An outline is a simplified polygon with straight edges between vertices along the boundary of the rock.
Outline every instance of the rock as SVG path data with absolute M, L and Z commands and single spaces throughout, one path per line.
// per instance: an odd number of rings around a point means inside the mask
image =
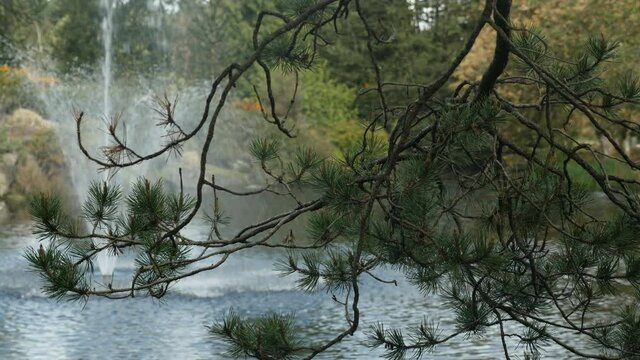
M 11 217 L 11 215 L 8 206 L 2 201 L 0 201 L 0 224 L 4 224 L 8 223 Z
M 26 195 L 14 192 L 10 192 L 3 199 L 7 206 L 9 210 L 13 213 L 17 212 L 28 207 L 28 200 Z
M 11 141 L 18 141 L 23 143 L 30 142 L 35 137 L 45 133 L 49 133 L 53 131 L 55 127 L 54 123 L 43 118 L 40 115 L 33 111 L 25 109 L 17 109 L 9 116 L 4 118 L 0 125 L 3 127 Z
M 31 193 L 50 192 L 55 188 L 52 183 L 52 176 L 44 171 L 40 166 L 36 158 L 30 154 L 26 154 L 21 158 L 16 167 L 15 184 L 17 189 L 24 193 Z
M 3 201 L 6 205 L 6 209 L 12 221 L 21 221 L 30 219 L 29 207 L 29 203 L 28 199 L 26 195 L 15 192 L 10 192 L 4 197 Z M 0 217 L 2 216 L 0 213 Z
M 14 152 L 10 152 L 12 153 L 8 153 L 2 154 L 1 160 L 2 166 L 12 168 L 16 166 L 18 158 L 18 154 Z
M 10 182 L 7 176 L 4 172 L 0 172 L 0 197 L 2 197 L 7 194 L 8 191 L 10 186 Z
M 8 187 L 11 187 L 15 180 L 16 170 L 18 159 L 19 157 L 17 153 L 14 152 L 10 153 L 6 153 L 1 155 L 0 160 L 0 171 L 5 175 L 7 182 Z
M 63 153 L 58 143 L 56 124 L 43 118 L 35 112 L 27 109 L 17 109 L 11 114 L 0 118 L 0 223 L 12 220 L 28 218 L 28 203 L 27 194 L 48 193 L 55 193 L 66 198 L 71 190 L 69 185 L 70 181 Z
M 5 152 L 21 154 L 27 153 L 34 156 L 37 160 L 40 166 L 47 170 L 54 168 L 62 168 L 65 162 L 64 155 L 58 143 L 58 137 L 55 131 L 56 127 L 55 123 L 44 119 L 39 115 L 31 110 L 21 109 L 17 109 L 9 116 L 0 121 L 0 134 L 8 138 L 3 148 Z

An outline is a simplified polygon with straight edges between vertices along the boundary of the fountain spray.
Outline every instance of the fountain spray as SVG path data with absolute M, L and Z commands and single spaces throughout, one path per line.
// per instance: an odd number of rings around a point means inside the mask
M 104 11 L 104 15 L 102 23 L 102 34 L 104 50 L 104 57 L 102 66 L 103 88 L 103 115 L 108 122 L 112 115 L 111 104 L 112 63 L 113 18 L 114 5 L 112 0 L 100 0 Z M 112 277 L 115 267 L 117 258 L 115 254 L 111 254 L 107 251 L 103 251 L 97 254 L 97 261 L 98 267 L 103 277 Z M 108 183 L 113 180 L 110 175 L 110 171 L 105 171 L 103 181 Z M 109 132 L 104 132 L 103 145 L 108 147 L 109 143 Z M 99 246 L 104 246 L 107 240 L 94 240 L 94 245 Z

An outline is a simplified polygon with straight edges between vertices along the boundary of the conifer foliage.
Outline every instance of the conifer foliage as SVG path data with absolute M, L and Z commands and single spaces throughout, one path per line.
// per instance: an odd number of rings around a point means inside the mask
M 193 198 L 182 190 L 173 195 L 159 182 L 140 178 L 126 196 L 110 183 L 93 184 L 79 220 L 65 214 L 59 198 L 43 195 L 33 198 L 32 210 L 37 237 L 50 241 L 46 248 L 27 250 L 26 257 L 44 279 L 44 291 L 54 298 L 83 299 L 93 296 L 123 298 L 145 293 L 162 298 L 172 283 L 204 271 L 213 271 L 237 251 L 263 246 L 288 248 L 288 254 L 276 264 L 285 275 L 295 276 L 302 291 L 325 291 L 345 307 L 344 330 L 327 339 L 300 339 L 295 318 L 277 313 L 249 320 L 233 312 L 209 328 L 211 334 L 228 342 L 231 356 L 265 359 L 313 358 L 360 329 L 361 277 L 387 282 L 374 274 L 377 267 L 393 266 L 423 293 L 440 293 L 455 314 L 456 328 L 444 333 L 436 319 L 419 319 L 405 329 L 390 329 L 381 323 L 368 331 L 371 347 L 383 347 L 388 359 L 419 358 L 457 336 L 492 333 L 502 340 L 505 359 L 523 354 L 538 358 L 541 347 L 553 342 L 574 356 L 604 359 L 640 359 L 640 317 L 637 306 L 640 291 L 640 184 L 637 177 L 610 174 L 605 163 L 613 161 L 635 175 L 640 163 L 611 133 L 623 130 L 639 136 L 640 127 L 620 109 L 639 105 L 640 83 L 633 73 L 618 79 L 607 79 L 606 66 L 614 57 L 619 43 L 597 36 L 585 39 L 584 52 L 569 60 L 553 53 L 541 31 L 510 22 L 511 0 L 486 0 L 464 45 L 449 67 L 431 83 L 399 84 L 388 78 L 376 62 L 375 46 L 394 39 L 381 38 L 370 25 L 374 21 L 365 10 L 369 3 L 361 0 L 282 0 L 277 8 L 260 12 L 253 36 L 253 54 L 228 66 L 213 82 L 200 123 L 193 129 L 181 129 L 173 118 L 165 122 L 174 136 L 161 151 L 141 155 L 129 149 L 114 125 L 110 132 L 118 156 L 96 157 L 78 141 L 86 156 L 106 169 L 118 170 L 177 150 L 196 135 L 203 132 L 202 167 Z M 277 106 L 272 85 L 272 71 L 300 72 L 313 70 L 319 48 L 332 45 L 324 40 L 352 16 L 362 23 L 377 83 L 364 90 L 379 97 L 375 114 L 362 123 L 362 137 L 340 157 L 324 159 L 307 147 L 286 155 L 281 144 L 297 134 L 294 125 Z M 249 148 L 270 181 L 258 191 L 241 192 L 218 185 L 205 166 L 221 110 L 239 78 L 255 67 L 263 73 L 268 98 L 259 100 L 266 120 L 282 132 L 282 139 L 256 139 Z M 227 219 L 217 194 L 224 192 L 240 197 L 268 191 L 294 199 L 297 206 L 230 235 L 219 231 Z M 99 289 L 90 276 L 96 253 L 133 248 L 138 254 L 130 287 Z M 449 81 L 485 26 L 493 29 L 496 40 L 494 59 L 481 80 L 453 84 Z M 620 297 L 621 313 L 606 322 L 594 323 L 588 315 L 608 296 Z M 307 216 L 309 244 L 301 245 L 291 236 L 273 239 L 280 229 L 301 216 Z M 212 230 L 209 238 L 189 239 L 182 231 L 203 208 Z M 575 126 L 591 127 L 612 150 L 607 153 L 574 135 Z M 586 351 L 577 343 L 567 343 L 556 334 L 561 331 L 574 332 L 580 341 L 594 343 L 599 350 Z M 386 89 L 407 91 L 404 106 L 386 104 Z M 516 89 L 537 100 L 526 104 L 510 100 L 503 89 Z M 576 167 L 597 184 L 600 199 L 577 178 Z M 299 196 L 300 186 L 317 189 L 318 198 L 303 203 Z M 513 133 L 526 134 L 530 142 L 512 140 Z M 214 204 L 205 203 L 204 193 L 213 193 Z M 89 239 L 104 239 L 104 245 L 96 248 Z M 83 125 L 81 114 L 77 116 L 78 129 Z

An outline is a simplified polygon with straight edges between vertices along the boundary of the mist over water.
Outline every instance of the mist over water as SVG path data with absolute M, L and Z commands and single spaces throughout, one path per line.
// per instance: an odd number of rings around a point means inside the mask
M 103 52 L 102 60 L 92 69 L 79 69 L 63 75 L 50 69 L 49 62 L 37 58 L 27 62 L 30 71 L 40 77 L 55 79 L 47 84 L 35 83 L 37 95 L 43 105 L 44 117 L 56 123 L 57 133 L 72 184 L 72 189 L 80 208 L 85 200 L 91 183 L 105 181 L 122 189 L 125 199 L 133 182 L 143 176 L 153 181 L 161 179 L 170 191 L 179 191 L 180 180 L 178 169 L 182 168 L 184 191 L 192 193 L 199 173 L 202 140 L 203 134 L 198 134 L 177 152 L 172 152 L 127 168 L 105 171 L 85 156 L 79 149 L 76 118 L 82 111 L 81 135 L 83 147 L 95 158 L 106 160 L 105 153 L 115 142 L 109 132 L 109 126 L 116 125 L 116 136 L 137 154 L 142 156 L 156 152 L 170 140 L 164 127 L 158 125 L 158 98 L 166 98 L 175 105 L 174 119 L 187 132 L 192 131 L 201 119 L 212 79 L 204 79 L 187 82 L 175 78 L 170 71 L 162 71 L 162 64 L 146 73 L 119 75 L 114 55 L 120 45 L 114 41 L 119 24 L 115 22 L 118 2 L 113 0 L 100 0 L 102 18 L 100 30 Z M 257 114 L 252 114 L 226 105 L 216 125 L 216 135 L 208 157 L 207 173 L 216 173 L 216 181 L 220 184 L 240 188 L 264 183 L 261 178 L 255 176 L 252 161 L 247 152 L 249 142 L 259 134 L 258 123 L 264 120 Z M 119 258 L 108 250 L 97 254 L 96 268 L 103 277 L 113 275 Z M 162 50 L 168 48 L 159 10 L 154 18 L 155 38 Z M 105 245 L 104 240 L 93 240 L 96 247 Z M 150 1 L 147 6 L 152 10 L 159 5 Z M 124 161 L 136 159 L 125 155 L 120 160 Z M 86 224 L 88 230 L 92 230 L 93 224 Z

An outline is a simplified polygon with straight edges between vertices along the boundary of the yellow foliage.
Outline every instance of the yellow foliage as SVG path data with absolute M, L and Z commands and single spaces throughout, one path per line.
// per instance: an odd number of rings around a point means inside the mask
M 261 108 L 260 104 L 257 100 L 253 99 L 242 99 L 240 100 L 236 100 L 231 103 L 231 105 L 235 108 L 244 110 L 249 111 L 257 112 L 261 112 Z
M 459 66 L 454 74 L 455 84 L 451 85 L 454 87 L 462 80 L 475 81 L 480 80 L 482 74 L 491 61 L 495 47 L 495 32 L 486 25 L 478 37 L 471 51 Z
M 30 72 L 27 68 L 21 67 L 12 67 L 4 63 L 0 68 L 0 87 L 9 86 L 16 86 L 24 79 L 28 79 L 30 82 L 42 85 L 49 86 L 56 84 L 57 80 L 54 76 L 48 75 L 40 75 Z
M 511 13 L 513 22 L 518 27 L 524 26 L 529 27 L 534 26 L 544 30 L 550 46 L 556 54 L 562 57 L 568 56 L 576 50 L 586 41 L 589 34 L 602 34 L 606 37 L 622 37 L 626 40 L 638 38 L 637 34 L 640 30 L 640 3 L 636 0 L 607 0 L 603 1 L 585 0 L 514 0 Z M 495 45 L 495 33 L 489 26 L 485 26 L 471 51 L 454 75 L 457 80 L 478 80 L 488 65 L 492 58 Z M 607 7 L 607 13 L 598 10 Z

